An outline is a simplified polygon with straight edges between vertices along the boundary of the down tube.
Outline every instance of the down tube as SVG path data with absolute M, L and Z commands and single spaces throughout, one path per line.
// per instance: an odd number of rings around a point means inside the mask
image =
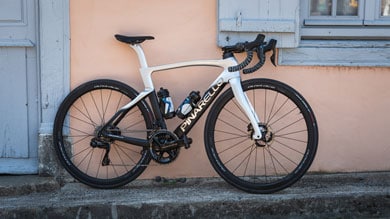
M 202 98 L 198 103 L 196 107 L 190 112 L 188 117 L 184 119 L 182 123 L 175 129 L 174 133 L 180 138 L 181 138 L 188 133 L 197 122 L 203 114 L 224 88 L 226 84 L 227 83 L 225 83 L 221 81 L 210 88 L 208 89 Z

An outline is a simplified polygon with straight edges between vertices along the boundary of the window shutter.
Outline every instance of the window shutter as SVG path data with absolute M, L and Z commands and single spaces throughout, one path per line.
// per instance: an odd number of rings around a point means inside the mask
M 299 0 L 239 0 L 219 0 L 218 11 L 219 9 L 218 18 L 219 25 L 218 42 L 219 46 L 231 45 L 241 41 L 252 41 L 258 33 L 263 33 L 268 37 L 278 39 L 278 48 L 290 48 L 297 47 L 299 42 Z

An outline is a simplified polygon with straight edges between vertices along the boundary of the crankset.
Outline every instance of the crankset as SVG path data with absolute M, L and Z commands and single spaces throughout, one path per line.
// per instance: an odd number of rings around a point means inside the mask
M 181 142 L 175 134 L 169 131 L 165 130 L 160 130 L 155 132 L 150 136 L 149 140 L 150 144 L 150 148 L 149 150 L 152 157 L 155 161 L 161 164 L 167 164 L 173 161 L 177 158 L 178 155 L 180 150 L 180 146 L 182 146 L 178 143 Z

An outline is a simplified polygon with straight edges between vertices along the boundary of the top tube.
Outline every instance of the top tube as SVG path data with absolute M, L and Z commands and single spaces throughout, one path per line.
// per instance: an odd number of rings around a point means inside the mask
M 140 44 L 129 45 L 136 52 L 140 65 L 141 69 L 148 69 L 149 72 L 161 71 L 178 68 L 184 67 L 199 66 L 203 66 L 220 67 L 226 69 L 231 66 L 237 65 L 237 61 L 234 57 L 225 59 L 207 60 L 198 60 L 182 62 L 156 66 L 150 67 L 148 66 L 145 54 Z

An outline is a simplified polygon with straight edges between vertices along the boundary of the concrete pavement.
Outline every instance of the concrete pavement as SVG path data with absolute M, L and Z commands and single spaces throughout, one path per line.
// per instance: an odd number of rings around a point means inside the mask
M 219 178 L 201 179 L 172 180 L 157 182 L 153 180 L 137 180 L 119 189 L 107 190 L 100 190 L 91 188 L 78 183 L 67 183 L 61 187 L 54 179 L 35 176 L 0 176 L 0 218 L 368 218 L 390 218 L 390 172 L 372 172 L 370 173 L 327 174 L 318 174 L 306 175 L 296 184 L 289 188 L 277 193 L 268 195 L 258 195 L 245 193 L 232 187 Z

